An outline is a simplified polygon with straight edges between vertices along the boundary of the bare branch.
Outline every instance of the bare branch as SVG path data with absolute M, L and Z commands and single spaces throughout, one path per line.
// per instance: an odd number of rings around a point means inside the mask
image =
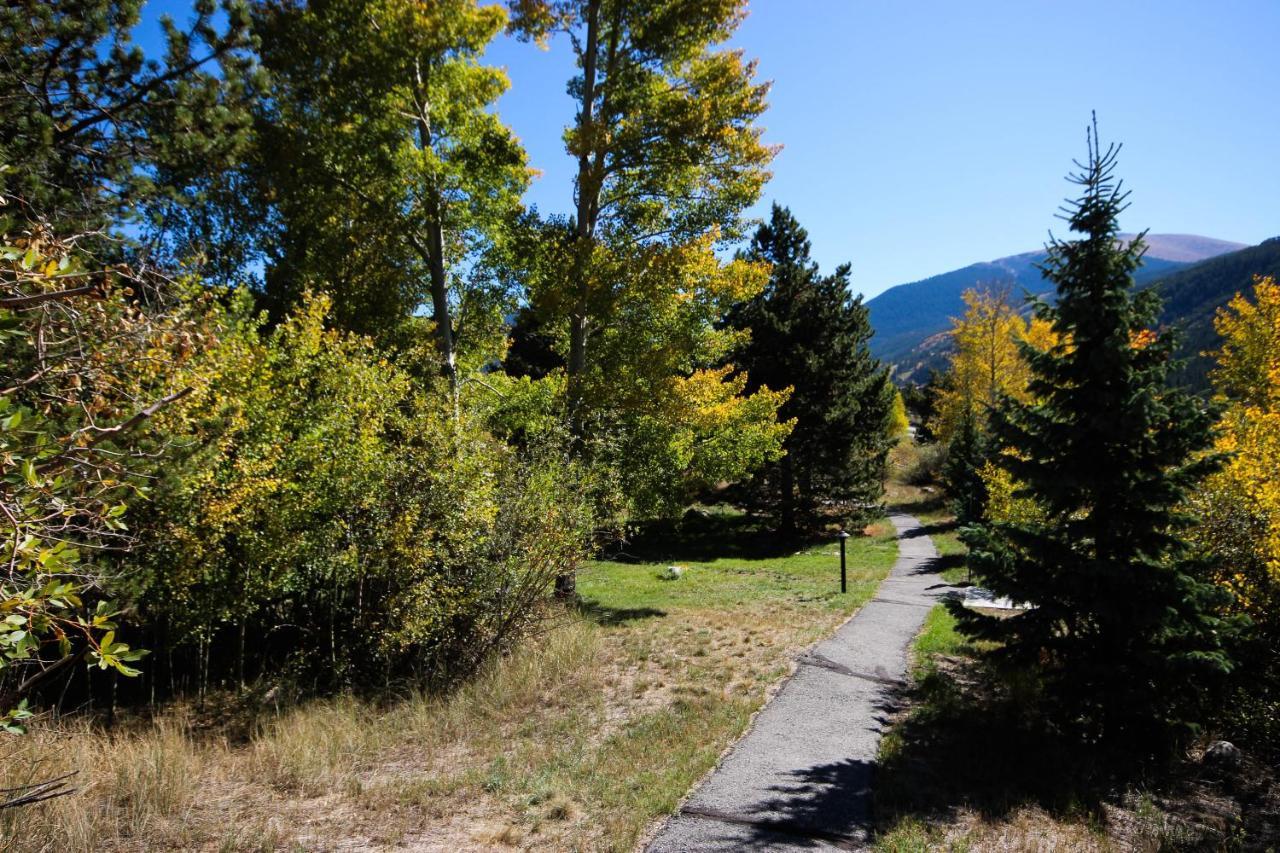
M 0 308 L 12 310 L 19 310 L 35 307 L 48 302 L 59 301 L 72 298 L 77 296 L 92 295 L 100 292 L 99 284 L 91 284 L 84 286 L 55 291 L 12 297 L 0 297 Z

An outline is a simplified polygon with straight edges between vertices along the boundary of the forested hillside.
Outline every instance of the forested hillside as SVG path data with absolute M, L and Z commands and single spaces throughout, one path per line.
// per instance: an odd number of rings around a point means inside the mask
M 1280 273 L 1280 238 L 1274 238 L 1256 246 L 1242 248 L 1189 264 L 1147 256 L 1133 278 L 1140 288 L 1154 288 L 1164 300 L 1159 322 L 1179 329 L 1183 337 L 1177 355 L 1188 363 L 1173 375 L 1175 380 L 1200 390 L 1208 387 L 1207 371 L 1211 362 L 1206 353 L 1217 345 L 1219 339 L 1213 327 L 1214 314 L 1237 293 L 1248 290 L 1255 275 L 1274 276 Z M 1033 264 L 1042 262 L 1042 255 L 1030 253 L 987 264 L 980 264 L 890 291 L 869 303 L 874 321 L 882 321 L 891 330 L 909 324 L 913 326 L 886 342 L 880 339 L 883 328 L 877 325 L 871 348 L 895 366 L 895 376 L 901 381 L 925 381 L 930 371 L 943 369 L 952 344 L 946 332 L 950 320 L 921 339 L 916 319 L 941 310 L 950 301 L 949 290 L 975 288 L 1007 293 L 1015 303 L 1025 291 L 1035 293 L 1022 283 L 1039 275 Z M 1222 241 L 1209 241 L 1214 250 L 1222 248 Z M 962 300 L 955 313 L 963 312 Z
M 1053 290 L 1038 269 L 1047 258 L 1043 251 L 1033 251 L 973 265 L 916 282 L 893 287 L 867 302 L 876 334 L 872 341 L 872 351 L 879 358 L 895 366 L 897 378 L 923 380 L 929 369 L 939 367 L 940 342 L 932 338 L 949 328 L 950 320 L 963 312 L 962 293 L 976 287 L 1008 292 L 1016 302 L 1025 295 L 1044 296 Z M 1135 281 L 1141 285 L 1182 269 L 1191 263 L 1241 248 L 1240 244 L 1189 235 L 1146 235 L 1150 244 L 1142 266 L 1135 274 Z M 1131 239 L 1133 235 L 1122 235 L 1120 239 Z
M 1219 346 L 1221 339 L 1214 326 L 1215 315 L 1237 294 L 1250 291 L 1255 276 L 1280 277 L 1280 236 L 1260 244 L 1213 258 L 1160 278 L 1148 285 L 1159 293 L 1163 301 L 1160 322 L 1178 328 L 1183 336 L 1177 355 L 1188 362 L 1178 375 L 1177 379 L 1199 389 L 1208 388 L 1208 374 L 1212 361 L 1207 353 Z

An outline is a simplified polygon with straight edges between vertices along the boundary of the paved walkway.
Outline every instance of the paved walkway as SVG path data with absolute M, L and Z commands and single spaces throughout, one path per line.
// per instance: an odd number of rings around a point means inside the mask
M 937 553 L 917 519 L 897 514 L 890 516 L 899 536 L 899 558 L 874 597 L 831 637 L 800 657 L 796 673 L 757 716 L 753 725 L 646 848 L 651 853 L 674 851 L 797 851 L 861 849 L 869 839 L 870 785 L 879 740 L 893 693 L 907 673 L 909 646 L 929 610 L 949 589 L 930 566 Z

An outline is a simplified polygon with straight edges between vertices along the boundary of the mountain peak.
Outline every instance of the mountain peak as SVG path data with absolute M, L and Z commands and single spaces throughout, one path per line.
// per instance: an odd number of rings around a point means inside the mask
M 1247 248 L 1245 244 L 1196 235 L 1184 234 L 1147 234 L 1145 240 L 1147 247 L 1147 256 L 1182 263 L 1194 263 L 1224 254 Z M 1137 235 L 1131 234 L 1120 234 L 1121 239 L 1131 240 Z

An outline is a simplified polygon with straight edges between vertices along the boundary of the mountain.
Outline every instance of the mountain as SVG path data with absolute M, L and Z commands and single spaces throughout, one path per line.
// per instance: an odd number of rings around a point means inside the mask
M 1178 355 L 1187 361 L 1178 379 L 1193 387 L 1206 388 L 1211 359 L 1201 354 L 1219 346 L 1219 338 L 1213 326 L 1213 317 L 1238 292 L 1249 293 L 1255 275 L 1271 276 L 1280 281 L 1280 237 L 1274 237 L 1258 245 L 1214 257 L 1151 282 L 1149 286 L 1156 288 L 1164 298 L 1160 323 L 1178 328 L 1183 337 Z
M 1024 293 L 1040 296 L 1051 290 L 1036 266 L 1046 258 L 1042 249 L 969 266 L 920 281 L 892 287 L 867 302 L 876 334 L 871 343 L 872 353 L 882 360 L 895 365 L 897 378 L 903 379 L 922 378 L 929 367 L 939 366 L 947 341 L 940 335 L 950 329 L 950 319 L 963 313 L 962 295 L 965 290 L 977 287 L 1008 289 L 1013 300 L 1020 299 Z M 1247 248 L 1242 244 L 1194 235 L 1148 234 L 1145 263 L 1135 276 L 1137 283 L 1142 286 L 1203 261 Z

